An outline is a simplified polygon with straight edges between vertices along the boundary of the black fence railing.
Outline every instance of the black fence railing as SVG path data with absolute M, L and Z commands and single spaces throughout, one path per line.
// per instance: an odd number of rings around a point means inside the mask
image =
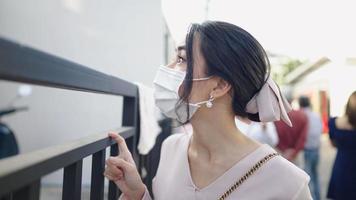
M 121 79 L 94 70 L 89 68 L 60 58 L 13 42 L 0 38 L 0 79 L 4 80 L 27 83 L 50 87 L 114 95 L 123 97 L 122 127 L 116 130 L 124 137 L 137 165 L 140 169 L 143 164 L 137 152 L 137 141 L 139 137 L 138 90 L 136 85 Z M 81 199 L 82 162 L 85 157 L 92 156 L 92 164 L 90 200 L 102 200 L 104 197 L 104 180 L 103 173 L 105 165 L 105 153 L 107 148 L 110 147 L 110 155 L 118 155 L 118 149 L 115 142 L 107 137 L 107 132 L 102 134 L 94 135 L 69 143 L 15 156 L 0 160 L 0 199 L 13 200 L 36 200 L 40 198 L 40 184 L 41 178 L 45 175 L 60 169 L 64 168 L 62 199 L 67 200 L 77 200 Z M 108 191 L 108 199 L 111 200 L 117 199 L 120 193 L 114 183 L 110 181 Z M 159 159 L 159 156 L 153 156 L 155 160 Z M 151 177 L 155 175 L 148 173 Z

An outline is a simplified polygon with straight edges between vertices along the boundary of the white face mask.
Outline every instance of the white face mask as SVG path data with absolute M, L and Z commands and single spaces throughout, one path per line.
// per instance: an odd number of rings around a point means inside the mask
M 178 105 L 179 97 L 178 91 L 186 76 L 186 72 L 175 70 L 171 68 L 165 66 L 161 66 L 158 71 L 153 82 L 154 84 L 154 94 L 155 102 L 157 106 L 165 116 L 170 118 L 175 119 L 182 123 L 190 119 L 197 110 L 202 104 L 206 104 L 209 109 L 212 105 L 213 98 L 210 98 L 209 100 L 196 103 L 188 103 L 189 109 L 189 117 L 187 111 L 187 102 L 182 102 Z M 210 79 L 210 77 L 203 78 L 193 79 L 193 81 L 201 81 Z

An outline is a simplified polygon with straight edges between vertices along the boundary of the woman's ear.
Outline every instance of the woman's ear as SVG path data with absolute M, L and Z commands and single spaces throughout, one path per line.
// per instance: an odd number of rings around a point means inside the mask
M 218 77 L 212 92 L 211 95 L 215 98 L 217 98 L 223 96 L 231 90 L 231 85 L 225 80 L 219 77 Z

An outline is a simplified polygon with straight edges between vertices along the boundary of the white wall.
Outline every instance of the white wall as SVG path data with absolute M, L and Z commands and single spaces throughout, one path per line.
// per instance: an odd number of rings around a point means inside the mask
M 303 94 L 307 93 L 311 91 L 323 90 L 328 92 L 330 101 L 330 116 L 339 116 L 344 114 L 345 110 L 345 106 L 348 99 L 352 92 L 356 90 L 356 65 L 349 64 L 343 61 L 332 61 L 322 66 L 318 69 L 310 73 L 306 76 L 299 80 L 295 87 L 295 94 Z
M 37 0 L 26 1 L 14 0 L 0 0 L 0 36 L 8 38 L 67 59 L 90 67 L 96 70 L 131 81 L 136 81 L 151 85 L 157 67 L 164 62 L 163 41 L 164 27 L 161 13 L 159 0 L 144 1 L 134 0 L 109 0 L 105 1 L 93 0 L 63 0 L 59 1 Z M 27 152 L 57 144 L 63 143 L 95 133 L 103 132 L 121 126 L 122 98 L 118 97 L 34 86 L 32 95 L 17 102 L 16 105 L 29 105 L 29 111 L 3 118 L 16 133 L 22 154 Z M 0 108 L 15 96 L 18 83 L 0 81 Z M 45 178 L 44 183 L 62 183 L 61 173 L 55 173 Z M 83 182 L 88 183 L 90 179 L 90 161 L 84 160 Z
M 339 116 L 345 114 L 345 106 L 349 97 L 352 92 L 356 91 L 356 65 L 350 65 L 346 63 L 342 62 L 343 63 L 335 63 L 331 66 L 332 70 L 331 69 L 330 84 L 330 116 Z

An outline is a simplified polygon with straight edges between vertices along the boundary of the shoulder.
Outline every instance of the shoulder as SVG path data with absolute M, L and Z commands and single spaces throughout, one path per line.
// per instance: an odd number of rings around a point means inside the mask
M 289 113 L 293 116 L 291 117 L 293 117 L 297 120 L 305 120 L 305 121 L 307 120 L 307 116 L 305 112 L 301 110 L 294 110 Z
M 335 117 L 331 117 L 330 119 L 329 117 L 328 123 L 329 129 L 335 129 L 335 122 L 337 118 Z
M 162 146 L 166 146 L 165 147 L 169 146 L 172 147 L 170 146 L 175 146 L 179 145 L 183 143 L 187 140 L 189 139 L 189 135 L 186 133 L 175 133 L 173 134 L 168 137 L 163 141 Z
M 182 133 L 175 133 L 166 138 L 162 143 L 161 148 L 160 155 L 160 159 L 158 169 L 158 171 L 161 171 L 162 166 L 166 166 L 172 164 L 172 161 L 177 159 L 180 156 L 176 156 L 183 153 L 184 152 L 184 148 L 182 148 L 185 143 L 184 142 L 189 139 L 188 134 Z
M 294 128 L 295 125 L 296 127 L 303 126 L 308 122 L 308 118 L 304 111 L 300 110 L 293 110 L 289 112 L 288 115 L 292 122 Z M 275 121 L 280 123 L 279 124 L 279 125 L 284 123 L 281 121 Z M 278 124 L 277 122 L 276 125 Z M 287 126 L 286 124 L 285 126 Z
M 177 147 L 182 147 L 183 144 L 189 140 L 189 134 L 185 133 L 174 133 L 165 139 L 162 144 L 161 151 L 161 156 L 165 156 L 167 155 L 172 156 L 173 154 L 179 152 L 176 150 L 183 149 Z
M 309 180 L 309 176 L 301 169 L 283 157 L 281 156 L 277 156 L 275 159 L 271 160 L 271 164 L 275 170 L 279 172 L 280 176 L 281 179 L 289 182 L 290 181 L 298 183 L 304 182 L 308 182 Z M 292 176 L 292 180 L 290 180 L 291 178 Z
M 268 162 L 267 170 L 272 170 L 278 173 L 278 178 L 282 180 L 279 181 L 293 181 L 297 183 L 304 182 L 308 182 L 309 180 L 309 176 L 301 169 L 294 164 L 283 157 L 283 156 L 280 155 L 275 157 Z M 262 150 L 262 154 L 266 155 L 269 153 L 275 153 L 276 151 L 271 147 L 267 145 L 264 145 Z
M 301 169 L 299 168 L 289 161 L 281 156 L 279 156 L 272 160 L 271 165 L 274 171 L 277 172 L 273 178 L 274 179 L 273 181 L 279 184 L 282 188 L 281 188 L 285 194 L 281 196 L 285 196 L 292 199 L 294 199 L 291 197 L 295 197 L 298 196 L 302 189 L 309 186 L 308 185 L 310 179 L 308 175 Z
M 167 174 L 172 174 L 172 167 L 174 166 L 178 166 L 182 164 L 181 160 L 184 159 L 185 153 L 185 147 L 186 141 L 187 143 L 189 139 L 189 135 L 185 133 L 175 133 L 166 138 L 163 142 L 161 148 L 159 162 L 156 175 L 154 179 L 154 183 L 157 184 L 157 183 L 167 179 Z
M 333 124 L 335 129 L 342 130 L 354 130 L 354 129 L 350 123 L 349 124 L 349 120 L 348 117 L 344 115 L 344 116 L 339 117 L 335 119 Z
M 264 170 L 268 173 L 263 173 L 267 178 L 271 178 L 270 175 L 272 176 L 277 175 L 275 178 L 279 179 L 279 181 L 283 182 L 283 181 L 300 183 L 301 182 L 305 182 L 309 181 L 309 176 L 301 169 L 291 162 L 286 159 L 282 156 L 278 155 L 268 161 L 265 165 Z M 268 145 L 265 144 L 260 147 L 258 151 L 256 151 L 255 157 L 259 159 L 271 154 L 276 153 L 276 150 Z
M 301 169 L 296 166 L 292 163 L 281 156 L 277 156 L 270 160 L 266 165 L 261 173 L 262 181 L 263 185 L 268 185 L 269 191 L 275 191 L 277 195 L 286 199 L 295 199 L 301 192 L 306 186 L 307 188 L 310 179 L 308 175 Z M 266 150 L 270 152 L 274 150 Z
M 328 121 L 329 124 L 331 124 L 335 123 L 335 119 L 336 121 L 337 117 L 330 117 Z

